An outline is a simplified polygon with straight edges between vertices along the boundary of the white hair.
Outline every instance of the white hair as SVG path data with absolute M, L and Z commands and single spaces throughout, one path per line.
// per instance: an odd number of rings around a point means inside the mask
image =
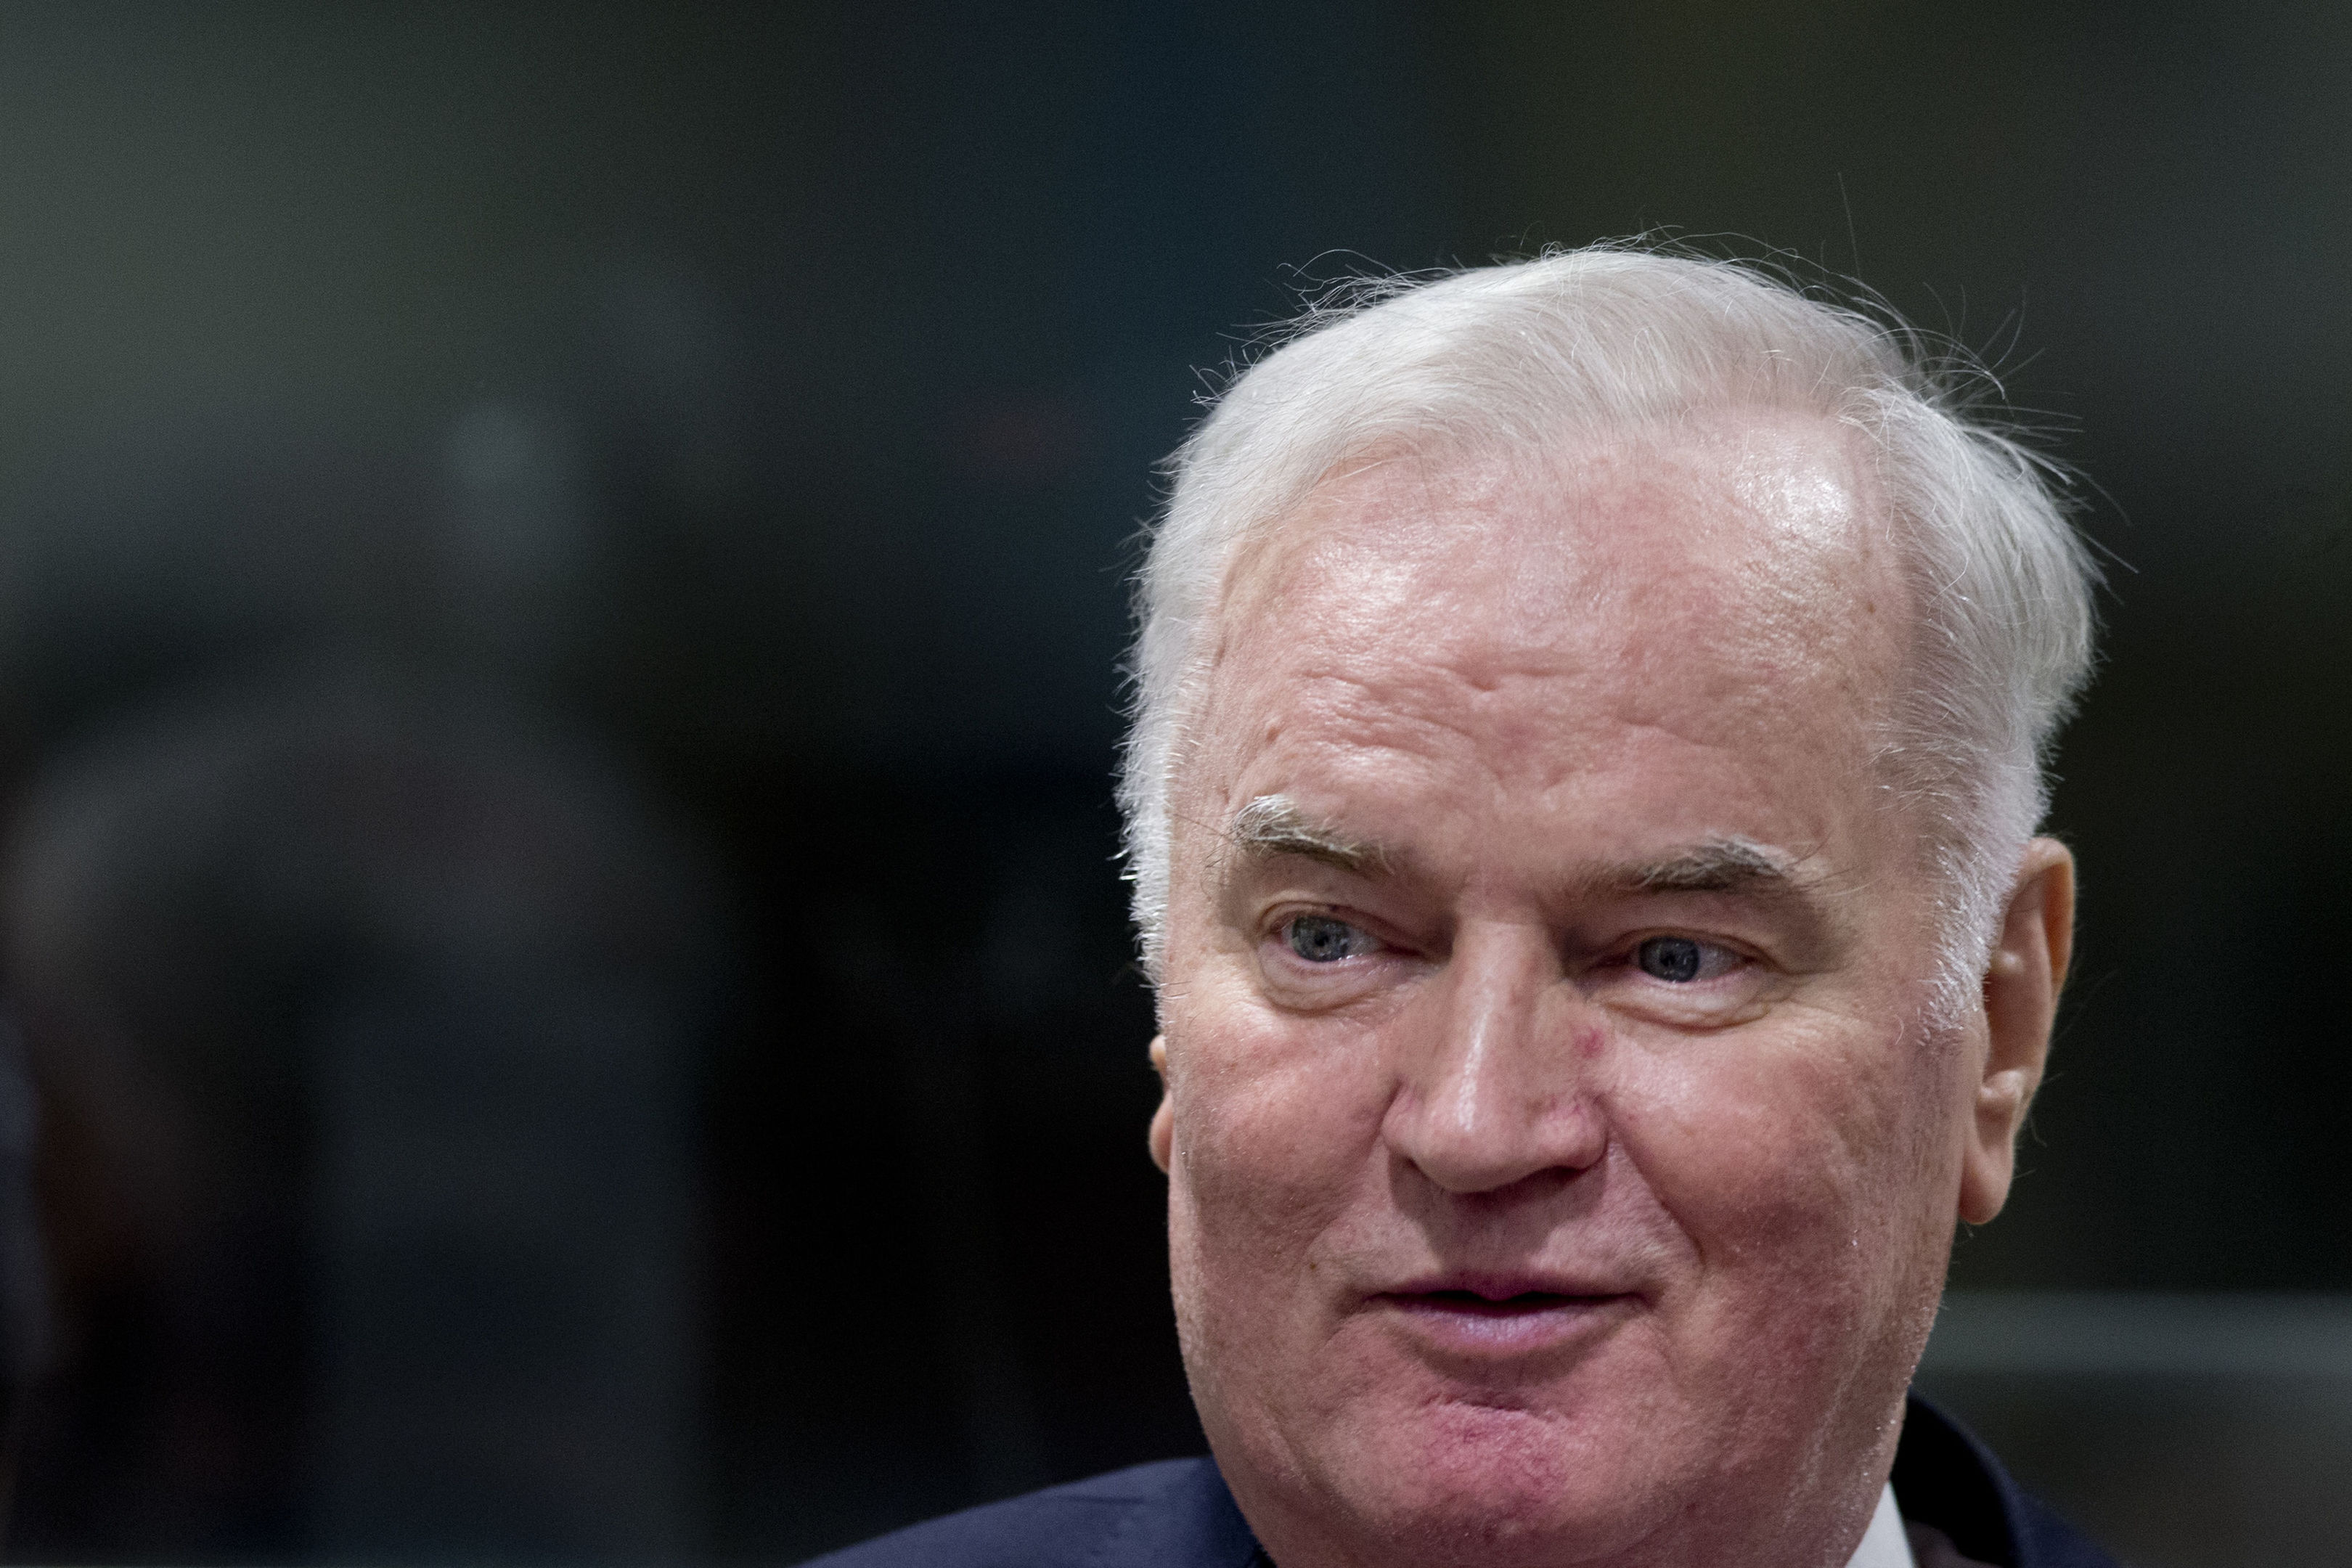
M 1276 349 L 1234 378 L 1166 466 L 1171 486 L 1138 582 L 1131 715 L 1118 793 L 1146 972 L 1159 980 L 1171 877 L 1171 800 L 1205 672 L 1206 638 L 1237 545 L 1286 516 L 1325 476 L 1369 450 L 1469 446 L 1544 452 L 1584 432 L 1731 406 L 1810 412 L 1861 433 L 1891 507 L 1918 614 L 1909 677 L 1878 756 L 1890 788 L 1924 814 L 1946 906 L 1938 1011 L 1960 1003 L 1979 986 L 2021 853 L 2047 807 L 2046 752 L 2092 666 L 2094 566 L 2064 513 L 2061 471 L 1983 406 L 1992 378 L 1966 355 L 1929 353 L 1923 336 L 1886 313 L 1822 301 L 1757 267 L 1614 243 L 1430 278 L 1365 281 L 1309 310 Z

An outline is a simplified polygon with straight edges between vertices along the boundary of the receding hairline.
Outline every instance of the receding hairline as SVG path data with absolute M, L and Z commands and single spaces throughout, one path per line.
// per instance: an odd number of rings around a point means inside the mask
M 1453 488 L 1465 479 L 1493 490 L 1506 486 L 1566 484 L 1579 467 L 1688 455 L 1690 442 L 1745 426 L 1750 433 L 1775 428 L 1809 428 L 1822 437 L 1822 451 L 1831 453 L 1853 510 L 1846 542 L 1865 556 L 1890 551 L 1877 583 L 1858 583 L 1850 597 L 1904 603 L 1913 597 L 1901 568 L 1916 520 L 1906 516 L 1873 459 L 1873 437 L 1850 420 L 1805 403 L 1730 397 L 1675 411 L 1634 416 L 1601 416 L 1565 423 L 1548 442 L 1534 443 L 1499 432 L 1465 436 L 1442 430 L 1385 437 L 1341 457 L 1283 504 L 1237 528 L 1227 542 L 1185 657 L 1204 679 L 1213 668 L 1235 609 L 1263 610 L 1260 599 L 1272 593 L 1286 552 L 1312 539 L 1324 508 L 1360 479 L 1402 470 L 1418 481 Z M 1909 633 L 1923 630 L 1917 604 L 1905 604 Z M 1205 696 L 1202 682 L 1183 694 L 1195 705 Z M 1561 520 L 1563 541 L 1579 531 L 1573 521 Z M 1180 724 L 1194 715 L 1181 706 L 1173 717 Z

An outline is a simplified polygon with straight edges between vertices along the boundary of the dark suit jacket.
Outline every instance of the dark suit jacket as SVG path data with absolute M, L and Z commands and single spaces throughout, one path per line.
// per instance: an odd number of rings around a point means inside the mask
M 1211 1459 L 1194 1458 L 1144 1465 L 940 1518 L 816 1560 L 805 1568 L 1252 1568 L 1266 1561 Z M 1892 1479 L 1906 1521 L 1939 1529 L 1965 1557 L 2000 1568 L 2116 1568 L 2109 1555 L 2016 1486 L 1982 1445 L 1916 1395 L 1910 1405 Z

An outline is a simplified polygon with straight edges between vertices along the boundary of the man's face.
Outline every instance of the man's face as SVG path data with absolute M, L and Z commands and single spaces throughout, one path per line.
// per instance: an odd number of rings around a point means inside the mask
M 1874 767 L 1874 741 L 1902 670 L 1911 606 L 1856 453 L 1824 422 L 1733 414 L 1694 426 L 1592 441 L 1551 462 L 1402 457 L 1333 479 L 1234 569 L 1191 754 L 1179 784 L 1162 1003 L 1167 1092 L 1153 1146 L 1171 1174 L 1171 1267 L 1183 1349 L 1204 1425 L 1233 1489 L 1284 1568 L 1348 1562 L 1784 1561 L 1859 1536 L 1891 1452 L 1904 1387 L 1933 1314 L 1956 1213 L 1965 1207 L 1987 1062 L 1984 1022 L 1927 1026 L 1937 931 L 1921 848 Z

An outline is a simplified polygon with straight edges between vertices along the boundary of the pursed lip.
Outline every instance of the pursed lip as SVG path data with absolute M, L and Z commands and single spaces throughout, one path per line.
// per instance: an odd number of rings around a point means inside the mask
M 1537 1272 L 1502 1271 L 1460 1271 L 1414 1278 L 1368 1296 L 1366 1305 L 1434 1350 L 1459 1357 L 1514 1357 L 1553 1349 L 1601 1331 L 1640 1303 L 1639 1292 L 1612 1280 Z

